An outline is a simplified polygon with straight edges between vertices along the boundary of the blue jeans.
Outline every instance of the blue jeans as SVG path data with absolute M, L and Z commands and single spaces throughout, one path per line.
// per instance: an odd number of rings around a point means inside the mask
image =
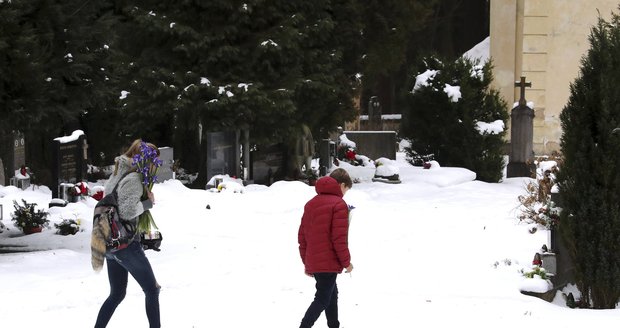
M 341 325 L 338 320 L 338 307 L 337 303 L 338 295 L 336 280 L 338 273 L 314 273 L 313 275 L 316 281 L 316 293 L 313 301 L 307 310 L 301 322 L 300 328 L 311 328 L 322 312 L 325 311 L 327 322 L 329 328 L 337 328 Z
M 110 252 L 106 253 L 106 259 L 110 289 L 110 294 L 100 309 L 95 326 L 95 328 L 101 328 L 106 327 L 112 316 L 115 310 L 125 297 L 128 280 L 128 273 L 130 273 L 141 287 L 145 294 L 146 312 L 150 328 L 160 328 L 159 295 L 160 287 L 156 280 L 151 266 L 139 242 L 134 241 L 125 249 L 112 253 Z

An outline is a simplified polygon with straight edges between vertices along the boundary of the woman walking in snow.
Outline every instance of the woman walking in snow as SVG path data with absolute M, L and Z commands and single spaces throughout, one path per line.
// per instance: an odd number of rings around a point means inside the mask
M 320 315 L 324 310 L 329 328 L 338 328 L 340 324 L 338 318 L 338 308 L 337 304 L 338 292 L 336 281 L 337 275 L 345 269 L 348 273 L 354 269 L 350 261 L 350 253 L 348 247 L 349 209 L 342 197 L 352 186 L 352 181 L 348 173 L 343 168 L 338 168 L 327 177 L 323 177 L 317 181 L 315 187 L 317 195 L 306 203 L 298 234 L 299 249 L 302 261 L 305 267 L 305 274 L 316 279 L 316 291 L 314 299 L 307 310 L 301 322 L 300 328 L 311 328 Z
M 106 327 L 117 307 L 125 298 L 129 272 L 141 287 L 145 294 L 146 312 L 150 328 L 160 328 L 159 295 L 160 287 L 155 278 L 153 271 L 140 242 L 140 234 L 136 233 L 129 246 L 121 250 L 105 252 L 110 288 L 110 294 L 101 307 L 96 321 L 95 328 L 101 328 Z M 105 184 L 105 194 L 111 193 L 118 184 L 117 192 L 118 198 L 118 210 L 120 217 L 130 222 L 135 232 L 139 214 L 153 207 L 154 201 L 154 194 L 147 190 L 148 199 L 140 200 L 145 190 L 141 176 L 132 165 L 132 158 L 139 153 L 142 140 L 136 139 L 124 154 L 116 158 L 115 169 L 113 174 Z M 152 144 L 146 144 L 152 149 L 159 155 L 159 150 Z M 92 265 L 95 266 L 95 258 Z

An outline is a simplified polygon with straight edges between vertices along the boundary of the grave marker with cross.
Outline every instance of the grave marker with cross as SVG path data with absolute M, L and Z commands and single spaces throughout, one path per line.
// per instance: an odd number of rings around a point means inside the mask
M 532 86 L 531 82 L 526 82 L 526 78 L 522 76 L 519 81 L 515 81 L 515 87 L 519 87 L 520 89 L 520 96 L 518 104 L 520 106 L 527 106 L 527 104 L 525 98 L 525 89 L 526 87 L 530 87 Z
M 526 82 L 526 78 L 522 76 L 520 80 L 515 82 L 515 87 L 520 87 L 520 98 L 517 106 L 512 109 L 511 114 L 511 137 L 509 162 L 507 168 L 507 177 L 531 177 L 534 169 L 532 161 L 533 155 L 533 119 L 535 114 L 533 109 L 528 107 L 525 97 L 525 88 L 532 86 L 531 82 Z

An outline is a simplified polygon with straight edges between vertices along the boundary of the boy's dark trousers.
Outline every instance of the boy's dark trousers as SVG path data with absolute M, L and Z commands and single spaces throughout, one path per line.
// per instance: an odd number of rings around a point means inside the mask
M 340 324 L 338 320 L 338 307 L 337 303 L 338 293 L 336 281 L 338 273 L 329 273 L 314 273 L 313 275 L 316 281 L 316 291 L 315 298 L 307 310 L 304 317 L 301 322 L 300 328 L 311 328 L 315 322 L 324 310 L 329 328 L 339 328 Z

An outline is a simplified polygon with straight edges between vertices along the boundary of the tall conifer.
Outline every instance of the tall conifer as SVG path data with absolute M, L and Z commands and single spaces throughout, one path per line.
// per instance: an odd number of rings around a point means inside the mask
M 597 25 L 592 28 L 589 38 L 590 48 L 582 60 L 579 76 L 571 85 L 571 95 L 560 116 L 562 127 L 561 147 L 564 159 L 558 178 L 563 207 L 559 228 L 567 244 L 575 266 L 575 275 L 584 303 L 596 308 L 615 308 L 620 296 L 620 174 L 620 131 L 613 130 L 620 126 L 620 51 L 620 17 L 614 13 L 610 22 L 600 19 Z
M 125 91 L 127 97 L 122 100 L 121 113 L 128 118 L 125 129 L 131 135 L 142 135 L 163 143 L 175 141 L 182 158 L 196 157 L 196 148 L 207 131 L 248 129 L 253 143 L 265 144 L 284 141 L 304 122 L 314 128 L 334 129 L 345 119 L 352 119 L 353 111 L 354 65 L 343 60 L 357 56 L 346 46 L 355 44 L 356 38 L 343 42 L 341 31 L 350 37 L 356 21 L 354 1 L 328 1 L 279 0 L 275 1 L 134 1 L 120 6 L 124 20 L 120 30 L 121 37 L 116 45 L 125 55 L 117 61 L 123 63 L 126 77 L 117 92 Z M 200 161 L 193 162 L 194 168 L 203 168 L 206 153 L 203 149 Z
M 105 107 L 109 103 L 106 42 L 109 38 L 114 19 L 106 13 L 111 6 L 109 1 L 81 1 L 75 0 L 57 1 L 25 0 L 0 3 L 0 63 L 0 109 L 2 116 L 0 127 L 2 131 L 20 130 L 26 134 L 26 162 L 37 173 L 38 183 L 50 183 L 49 164 L 51 160 L 51 138 L 67 134 L 80 127 L 80 122 L 86 113 L 93 109 Z

